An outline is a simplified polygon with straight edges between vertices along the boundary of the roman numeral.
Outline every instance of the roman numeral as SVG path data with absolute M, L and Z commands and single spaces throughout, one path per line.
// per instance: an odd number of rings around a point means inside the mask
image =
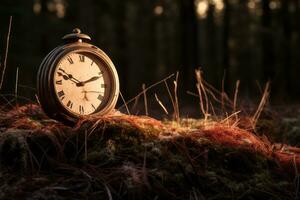
M 62 80 L 59 80 L 57 81 L 56 82 L 57 85 L 62 85 Z
M 57 94 L 59 98 L 64 98 L 64 94 L 65 96 L 64 91 L 59 91 Z
M 91 105 L 94 109 L 95 111 L 96 109 L 96 108 L 92 103 Z
M 69 101 L 68 100 L 67 107 L 69 107 L 71 110 L 73 106 L 73 102 Z
M 84 107 L 81 105 L 79 105 L 79 110 L 80 114 L 84 114 Z
M 98 99 L 98 100 L 102 101 L 104 97 L 103 95 L 99 94 Z
M 74 64 L 74 63 L 71 57 L 68 56 L 67 59 L 68 60 L 70 64 Z
M 80 62 L 84 62 L 85 60 L 85 56 L 83 55 L 79 55 Z
M 91 66 L 94 64 L 94 61 L 92 61 Z
M 103 88 L 107 88 L 107 84 L 101 84 L 102 89 Z

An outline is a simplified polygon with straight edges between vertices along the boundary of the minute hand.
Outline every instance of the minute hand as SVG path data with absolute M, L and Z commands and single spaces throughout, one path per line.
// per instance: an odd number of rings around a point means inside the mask
M 87 83 L 98 80 L 100 77 L 101 76 L 95 76 L 85 81 L 81 82 L 82 83 L 84 84 Z
M 75 83 L 79 83 L 80 81 L 74 77 L 73 76 L 73 75 L 68 73 L 64 70 L 62 69 L 58 69 L 61 71 L 66 75 L 64 76 L 63 76 L 65 80 L 69 80 L 68 79 Z

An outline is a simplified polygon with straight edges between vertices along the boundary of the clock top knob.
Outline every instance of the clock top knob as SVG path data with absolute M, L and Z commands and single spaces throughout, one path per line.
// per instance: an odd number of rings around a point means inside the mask
M 87 35 L 82 33 L 80 29 L 78 28 L 74 28 L 76 29 L 73 29 L 72 33 L 66 35 L 62 38 L 65 42 L 69 43 L 70 42 L 82 42 L 82 40 L 86 40 L 90 41 L 91 40 L 90 36 Z

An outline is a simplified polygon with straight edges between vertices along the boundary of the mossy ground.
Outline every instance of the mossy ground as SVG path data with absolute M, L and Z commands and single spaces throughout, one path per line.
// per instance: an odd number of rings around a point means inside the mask
M 182 120 L 180 124 L 168 121 L 163 122 L 147 117 L 130 116 L 117 113 L 109 116 L 83 119 L 74 127 L 68 127 L 46 117 L 37 105 L 28 105 L 21 107 L 17 107 L 7 112 L 3 112 L 0 117 L 0 199 L 196 199 L 299 199 L 299 177 L 298 170 L 300 159 L 296 152 L 298 148 L 284 150 L 265 139 L 227 123 L 188 119 Z M 260 131 L 271 125 L 261 121 Z

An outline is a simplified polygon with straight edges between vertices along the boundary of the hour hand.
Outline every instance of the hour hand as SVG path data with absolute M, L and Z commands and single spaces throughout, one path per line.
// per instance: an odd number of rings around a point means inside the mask
M 82 86 L 87 83 L 98 80 L 100 77 L 101 76 L 95 76 L 85 81 L 78 83 L 77 86 Z
M 67 75 L 61 74 L 63 73 L 58 72 L 58 75 L 63 77 L 64 80 L 69 80 L 70 79 Z
M 69 74 L 64 70 L 60 68 L 59 70 L 62 72 L 58 72 L 58 75 L 61 76 L 66 80 L 70 80 L 75 83 L 80 83 L 80 81 L 78 79 L 74 78 L 72 74 Z

